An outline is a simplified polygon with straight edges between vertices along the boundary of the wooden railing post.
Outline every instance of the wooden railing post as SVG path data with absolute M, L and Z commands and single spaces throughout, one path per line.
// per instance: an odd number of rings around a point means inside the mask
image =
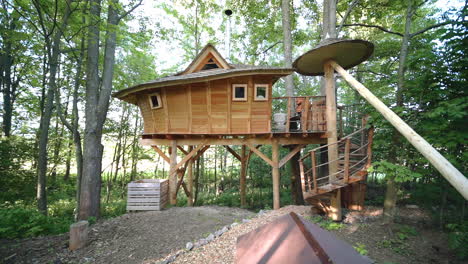
M 311 151 L 310 154 L 311 158 L 313 182 L 314 188 L 314 192 L 317 193 L 318 191 L 317 181 L 316 162 L 316 158 L 315 151 Z M 310 184 L 309 187 L 310 189 Z
M 308 124 L 310 105 L 310 97 L 305 97 L 304 104 L 302 109 L 301 122 L 301 128 L 302 132 L 307 132 L 309 124 Z
M 286 131 L 286 133 L 289 133 L 290 131 L 290 126 L 291 110 L 291 97 L 288 97 L 287 110 Z
M 345 142 L 345 146 L 344 161 L 344 182 L 347 183 L 349 182 L 349 169 L 350 151 L 350 138 L 347 138 Z
M 299 164 L 300 172 L 301 181 L 302 191 L 303 193 L 306 192 L 305 178 L 304 167 L 303 160 L 299 160 Z

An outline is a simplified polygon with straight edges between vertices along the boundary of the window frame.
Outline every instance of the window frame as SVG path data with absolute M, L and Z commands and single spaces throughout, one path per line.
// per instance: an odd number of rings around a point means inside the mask
M 254 101 L 268 101 L 269 99 L 269 84 L 255 84 L 254 87 Z M 265 98 L 258 98 L 257 89 L 259 87 L 266 87 L 265 94 Z
M 149 102 L 151 110 L 152 109 L 159 109 L 163 107 L 161 97 L 160 92 L 156 92 L 156 93 L 149 94 L 148 97 Z M 153 106 L 152 97 L 152 96 L 156 96 L 157 98 L 158 104 L 160 104 L 156 107 Z
M 232 84 L 232 101 L 247 101 L 248 95 L 248 88 L 247 84 Z M 235 88 L 238 87 L 243 87 L 244 89 L 244 97 L 242 98 L 237 98 L 235 95 L 236 90 Z

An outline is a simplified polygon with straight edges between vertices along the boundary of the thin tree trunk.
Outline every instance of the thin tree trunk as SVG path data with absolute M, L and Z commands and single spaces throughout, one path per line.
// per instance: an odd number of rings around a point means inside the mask
M 284 66 L 289 68 L 292 67 L 292 39 L 291 34 L 290 11 L 290 0 L 282 0 L 282 6 L 281 4 L 282 12 L 282 24 L 283 34 L 284 56 Z M 286 96 L 294 96 L 294 86 L 293 75 L 289 75 L 285 77 Z M 292 107 L 291 105 L 287 107 Z
M 406 10 L 405 23 L 405 31 L 403 35 L 400 52 L 398 74 L 396 97 L 396 105 L 398 108 L 404 106 L 404 101 L 403 97 L 406 65 L 406 60 L 408 52 L 408 48 L 411 35 L 410 31 L 412 22 L 412 17 L 414 13 L 413 8 L 412 1 L 408 1 L 408 5 Z M 393 222 L 396 213 L 396 209 L 398 186 L 395 182 L 396 175 L 388 175 L 387 185 L 384 203 L 384 222 L 387 223 Z M 396 129 L 393 129 L 392 142 L 392 152 L 391 150 L 389 159 L 392 163 L 399 164 L 398 152 L 397 150 L 401 144 L 401 137 L 399 133 Z
M 60 50 L 60 42 L 64 28 L 66 27 L 71 10 L 70 9 L 70 3 L 68 3 L 66 9 L 61 25 L 61 28 L 56 30 L 53 36 L 52 44 L 46 36 L 46 42 L 48 47 L 49 65 L 50 70 L 49 75 L 48 85 L 43 115 L 41 117 L 39 132 L 38 157 L 37 178 L 37 196 L 38 210 L 44 214 L 47 214 L 46 183 L 46 178 L 48 158 L 47 151 L 49 136 L 49 130 L 53 107 L 54 95 L 56 88 L 56 78 L 58 61 Z M 38 12 L 42 12 L 39 9 Z M 48 34 L 45 31 L 44 34 Z

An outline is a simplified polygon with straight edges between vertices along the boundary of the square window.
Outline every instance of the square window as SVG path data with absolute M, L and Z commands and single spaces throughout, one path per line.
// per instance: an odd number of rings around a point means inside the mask
M 233 93 L 233 101 L 247 101 L 247 85 L 245 84 L 234 84 L 232 85 Z
M 156 93 L 149 95 L 149 98 L 151 109 L 157 109 L 162 107 L 161 98 L 159 93 Z
M 268 89 L 269 85 L 267 84 L 256 84 L 255 87 L 255 101 L 267 101 L 268 99 Z

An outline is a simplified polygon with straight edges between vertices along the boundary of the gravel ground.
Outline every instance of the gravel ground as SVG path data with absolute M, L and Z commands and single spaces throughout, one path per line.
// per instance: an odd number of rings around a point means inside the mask
M 0 263 L 142 263 L 146 263 L 153 259 L 158 259 L 179 249 L 184 248 L 187 242 L 202 238 L 210 233 L 234 222 L 253 216 L 252 212 L 243 209 L 213 206 L 204 206 L 200 207 L 176 207 L 161 211 L 131 213 L 95 224 L 91 228 L 89 236 L 89 245 L 82 249 L 72 252 L 68 251 L 68 234 L 30 239 L 9 241 L 0 241 Z
M 440 263 L 465 263 L 457 260 L 447 247 L 447 235 L 437 230 L 430 228 L 430 218 L 425 212 L 419 209 L 400 208 L 399 225 L 387 226 L 381 224 L 382 208 L 370 207 L 362 212 L 352 212 L 348 213 L 341 229 L 331 231 L 339 238 L 354 246 L 359 246 L 368 251 L 367 255 L 377 263 L 398 263 L 402 264 L 411 263 L 429 263 L 433 264 Z M 211 243 L 188 252 L 180 251 L 180 254 L 173 263 L 235 263 L 236 241 L 238 237 L 272 221 L 278 217 L 293 211 L 302 216 L 311 216 L 310 206 L 288 206 L 276 211 L 270 211 L 265 214 L 258 215 L 249 222 L 235 226 Z M 389 247 L 383 247 L 383 242 L 395 239 L 398 229 L 401 224 L 412 227 L 419 233 L 415 236 L 410 236 L 400 244 Z M 171 256 L 161 259 L 157 263 L 162 263 Z
M 174 263 L 234 263 L 236 250 L 236 241 L 238 237 L 274 220 L 278 217 L 293 211 L 300 215 L 304 216 L 310 214 L 310 206 L 289 206 L 279 209 L 281 210 L 270 211 L 260 216 L 253 218 L 248 222 L 235 226 L 213 242 L 184 254 L 179 256 Z

